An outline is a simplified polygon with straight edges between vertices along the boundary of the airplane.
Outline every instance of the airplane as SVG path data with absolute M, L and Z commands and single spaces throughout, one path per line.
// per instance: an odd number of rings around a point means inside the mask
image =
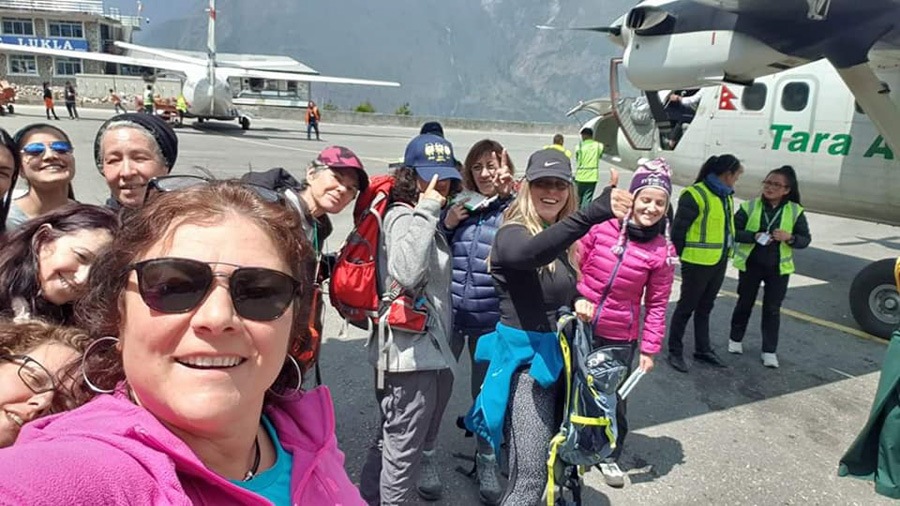
M 176 74 L 183 78 L 182 92 L 188 104 L 187 117 L 197 118 L 201 122 L 208 119 L 228 121 L 237 120 L 244 130 L 250 129 L 250 117 L 237 109 L 232 102 L 233 94 L 227 78 L 235 77 L 295 81 L 314 83 L 362 85 L 396 87 L 401 85 L 397 82 L 325 76 L 273 70 L 283 66 L 283 62 L 235 61 L 224 61 L 217 59 L 215 29 L 217 13 L 214 0 L 209 0 L 209 19 L 206 57 L 195 57 L 160 48 L 148 47 L 117 41 L 116 45 L 133 53 L 143 53 L 148 56 L 124 56 L 101 53 L 64 50 L 0 43 L 0 52 L 21 53 L 66 57 L 154 68 L 167 74 Z
M 900 101 L 895 90 L 900 89 L 900 0 L 644 0 L 609 26 L 579 29 L 606 33 L 611 40 L 625 48 L 623 58 L 612 61 L 609 98 L 584 102 L 569 112 L 592 111 L 595 136 L 628 165 L 643 157 L 664 156 L 672 163 L 676 182 L 688 185 L 707 156 L 731 151 L 744 161 L 746 178 L 759 180 L 772 168 L 785 164 L 793 165 L 804 185 L 804 206 L 815 211 L 900 225 Z M 857 274 L 849 291 L 850 308 L 857 323 L 868 333 L 887 338 L 900 323 L 900 299 L 893 281 L 894 258 L 872 263 Z M 701 88 L 700 106 L 674 150 L 666 142 L 673 126 L 658 90 Z M 738 193 L 745 197 L 756 196 L 758 189 L 739 184 Z M 644 93 L 629 94 L 623 76 Z

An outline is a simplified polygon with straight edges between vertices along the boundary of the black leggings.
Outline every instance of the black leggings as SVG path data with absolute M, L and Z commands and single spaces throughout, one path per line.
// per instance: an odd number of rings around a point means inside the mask
M 748 262 L 747 269 L 739 274 L 738 294 L 739 298 L 732 316 L 730 339 L 739 342 L 743 340 L 761 283 L 765 285 L 764 291 L 761 322 L 762 348 L 762 353 L 776 353 L 779 337 L 781 306 L 787 291 L 789 276 L 780 274 L 778 265 L 767 267 Z

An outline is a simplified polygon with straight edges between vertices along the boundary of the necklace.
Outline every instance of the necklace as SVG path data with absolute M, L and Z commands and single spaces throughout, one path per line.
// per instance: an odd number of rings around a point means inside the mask
M 259 436 L 257 435 L 254 443 L 255 453 L 254 461 L 252 467 L 247 472 L 243 480 L 244 481 L 250 481 L 256 474 L 258 470 L 261 458 L 261 454 L 259 442 Z

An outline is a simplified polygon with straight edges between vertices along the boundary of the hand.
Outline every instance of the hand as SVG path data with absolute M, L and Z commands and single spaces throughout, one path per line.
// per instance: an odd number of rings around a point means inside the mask
M 430 199 L 438 202 L 440 207 L 444 207 L 443 206 L 446 200 L 442 194 L 436 190 L 436 188 L 438 181 L 438 176 L 436 173 L 431 180 L 428 186 L 424 192 L 420 193 L 419 198 L 419 203 L 424 199 Z
M 452 230 L 456 228 L 461 222 L 468 218 L 469 214 L 464 205 L 465 200 L 451 206 L 447 212 L 444 220 L 444 224 L 447 229 Z
M 784 230 L 780 229 L 776 229 L 772 234 L 773 238 L 778 241 L 783 242 L 788 242 L 794 237 L 790 233 Z
M 633 197 L 628 191 L 617 188 L 619 176 L 617 170 L 611 167 L 609 185 L 613 189 L 611 193 L 611 209 L 615 217 L 619 219 L 623 219 L 631 209 L 633 204 Z
M 639 361 L 639 368 L 646 373 L 648 373 L 653 369 L 654 365 L 654 359 L 652 355 L 641 353 Z
M 759 232 L 755 234 L 755 240 L 759 245 L 759 240 L 762 235 L 763 237 L 764 232 Z M 768 240 L 764 245 L 764 246 L 770 244 L 772 241 L 771 235 Z
M 506 197 L 511 193 L 513 185 L 513 176 L 509 166 L 509 160 L 507 150 L 503 148 L 499 162 L 495 152 L 491 153 L 493 163 L 498 168 L 495 172 L 493 179 L 493 183 L 499 196 Z
M 583 298 L 580 298 L 575 301 L 575 313 L 578 318 L 586 322 L 590 322 L 593 318 L 596 307 L 594 304 Z

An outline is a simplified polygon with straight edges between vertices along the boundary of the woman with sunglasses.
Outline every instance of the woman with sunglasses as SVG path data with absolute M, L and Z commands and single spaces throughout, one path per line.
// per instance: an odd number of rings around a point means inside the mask
M 25 222 L 71 203 L 75 203 L 71 182 L 75 174 L 75 165 L 74 148 L 67 134 L 60 129 L 48 124 L 33 124 L 25 127 L 17 132 L 14 139 L 21 158 L 21 176 L 28 182 L 28 192 L 23 196 L 14 200 L 11 205 L 6 220 L 6 231 L 14 229 Z
M 453 334 L 450 344 L 457 361 L 467 345 L 470 357 L 474 357 L 478 337 L 493 331 L 500 317 L 499 303 L 489 271 L 487 261 L 495 234 L 502 223 L 503 214 L 513 200 L 512 189 L 514 166 L 509 159 L 506 150 L 496 141 L 485 139 L 474 144 L 467 155 L 461 170 L 463 184 L 469 195 L 478 194 L 478 201 L 462 201 L 452 205 L 443 214 L 440 226 L 448 238 L 453 259 L 453 274 L 450 288 L 453 308 Z M 477 477 L 480 498 L 487 504 L 497 504 L 504 490 L 500 485 L 498 462 L 491 446 L 479 436 L 476 449 Z M 470 384 L 471 396 L 473 400 L 477 397 L 487 368 L 485 363 L 472 361 Z
M 536 151 L 529 158 L 524 181 L 515 200 L 506 212 L 504 223 L 495 236 L 490 258 L 491 273 L 500 302 L 500 320 L 494 332 L 480 337 L 475 360 L 490 361 L 481 392 L 466 420 L 466 426 L 490 442 L 496 453 L 503 442 L 504 422 L 508 419 L 509 435 L 509 482 L 501 505 L 538 505 L 547 483 L 547 457 L 550 440 L 559 428 L 557 379 L 562 367 L 562 358 L 558 343 L 557 326 L 558 312 L 562 306 L 571 308 L 578 294 L 576 286 L 578 275 L 574 243 L 588 232 L 591 226 L 615 217 L 622 218 L 632 206 L 629 192 L 608 188 L 596 199 L 580 210 L 569 159 L 561 152 L 553 148 Z M 538 374 L 529 366 L 540 362 L 549 375 Z
M 23 425 L 49 413 L 53 410 L 62 410 L 72 406 L 71 387 L 80 356 L 89 342 L 87 335 L 79 329 L 58 326 L 35 320 L 20 322 L 0 322 L 0 412 L 0 449 L 12 445 Z
M 143 206 L 148 183 L 152 178 L 165 176 L 171 172 L 177 160 L 178 148 L 178 138 L 171 126 L 158 116 L 135 113 L 127 113 L 114 116 L 105 122 L 99 129 L 94 141 L 94 158 L 97 167 L 105 179 L 110 190 L 110 197 L 105 204 L 116 211 L 122 208 L 133 209 Z
M 703 164 L 693 185 L 684 189 L 678 200 L 678 206 L 672 226 L 672 241 L 680 257 L 682 281 L 680 297 L 670 321 L 668 341 L 668 363 L 677 371 L 687 374 L 688 368 L 683 358 L 683 338 L 688 321 L 694 316 L 694 360 L 722 369 L 726 366 L 711 347 L 709 332 L 709 319 L 719 290 L 724 280 L 728 259 L 732 256 L 735 233 L 733 196 L 734 186 L 743 172 L 743 167 L 737 157 L 727 154 L 711 157 Z
M 93 262 L 103 247 L 110 242 L 117 226 L 117 219 L 114 213 L 102 207 L 74 204 L 51 212 L 29 221 L 7 235 L 0 244 L 0 316 L 7 317 L 28 316 L 56 323 L 72 324 L 74 303 L 84 295 L 88 288 L 87 279 Z
M 762 337 L 762 349 L 761 360 L 766 368 L 779 368 L 776 352 L 779 336 L 781 306 L 787 291 L 790 274 L 794 272 L 793 250 L 807 247 L 812 242 L 807 220 L 800 202 L 800 195 L 796 173 L 792 167 L 785 165 L 769 172 L 762 184 L 762 196 L 743 203 L 735 215 L 735 239 L 738 244 L 734 256 L 734 265 L 739 270 L 738 299 L 732 317 L 728 352 L 735 354 L 743 354 L 742 343 L 760 286 L 764 284 L 761 331 Z
M 6 218 L 9 212 L 12 199 L 12 193 L 16 185 L 21 166 L 20 153 L 12 136 L 5 130 L 0 127 L 0 200 L 0 235 L 5 231 Z
M 39 497 L 44 504 L 63 504 L 75 497 L 90 504 L 264 504 L 357 505 L 363 502 L 343 469 L 344 457 L 337 447 L 333 407 L 327 387 L 300 392 L 299 367 L 289 354 L 307 321 L 310 275 L 307 268 L 310 251 L 295 213 L 282 204 L 268 202 L 252 189 L 234 181 L 219 181 L 155 195 L 144 207 L 124 216 L 124 227 L 98 262 L 91 279 L 92 292 L 79 308 L 80 320 L 95 337 L 106 336 L 85 352 L 84 383 L 105 393 L 79 408 L 25 427 L 14 447 L 0 452 L 0 470 L 6 478 L 0 485 L 0 503 L 14 503 L 23 497 Z

